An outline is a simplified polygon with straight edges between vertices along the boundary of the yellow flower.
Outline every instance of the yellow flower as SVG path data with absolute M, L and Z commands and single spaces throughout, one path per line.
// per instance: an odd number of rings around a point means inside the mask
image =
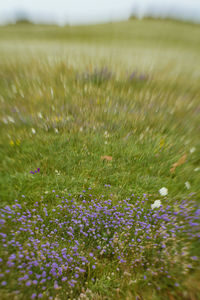
M 18 138 L 16 141 L 16 145 L 19 146 L 21 142 Z
M 159 145 L 161 149 L 163 147 L 165 143 L 165 139 L 163 137 L 160 141 L 160 145 Z
M 14 141 L 12 140 L 11 139 L 9 143 L 13 148 L 14 144 Z

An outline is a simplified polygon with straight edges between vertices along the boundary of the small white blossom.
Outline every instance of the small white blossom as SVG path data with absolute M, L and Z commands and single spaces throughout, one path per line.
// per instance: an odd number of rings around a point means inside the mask
M 200 170 L 200 167 L 198 167 L 193 170 L 196 172 Z
M 55 173 L 59 176 L 60 175 L 60 171 L 56 170 L 55 169 Z
M 153 204 L 151 205 L 151 209 L 158 208 L 161 206 L 161 201 L 159 200 L 155 200 Z
M 166 196 L 168 193 L 168 189 L 164 187 L 162 187 L 159 191 L 160 195 L 162 196 Z
M 56 127 L 55 129 L 55 133 L 58 133 L 58 129 Z
M 184 183 L 186 184 L 185 185 L 187 189 L 190 189 L 191 187 L 190 183 L 188 181 Z
M 107 139 L 109 137 L 109 133 L 106 131 L 105 130 L 104 135 Z
M 41 120 L 43 118 L 42 114 L 40 113 L 42 112 L 38 112 L 38 116 Z
M 11 123 L 15 123 L 14 119 L 12 117 L 8 116 L 7 118 Z
M 31 130 L 34 135 L 36 132 L 36 131 L 33 127 Z
M 195 146 L 194 148 L 193 146 L 190 150 L 190 152 L 191 154 L 195 152 L 196 150 Z
M 54 97 L 54 92 L 51 86 L 50 90 L 52 98 Z

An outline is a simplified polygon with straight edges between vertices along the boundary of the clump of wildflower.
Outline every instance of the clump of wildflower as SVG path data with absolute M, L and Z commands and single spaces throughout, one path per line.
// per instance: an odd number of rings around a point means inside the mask
M 168 193 L 168 189 L 166 187 L 162 187 L 159 191 L 160 195 L 162 196 L 166 196 Z
M 40 172 L 40 168 L 36 168 L 38 169 L 34 171 L 30 171 L 31 174 L 35 174 Z
M 125 274 L 129 276 L 132 272 L 143 271 L 142 281 L 151 276 L 167 276 L 171 277 L 170 273 L 176 264 L 182 274 L 186 274 L 188 270 L 192 268 L 199 258 L 190 254 L 188 242 L 199 237 L 199 209 L 195 207 L 193 202 L 183 201 L 174 203 L 174 207 L 169 205 L 161 207 L 161 201 L 157 200 L 150 206 L 148 202 L 137 198 L 133 195 L 116 203 L 102 195 L 98 198 L 92 196 L 91 191 L 83 190 L 80 196 L 74 197 L 70 194 L 64 197 L 57 194 L 55 190 L 51 190 L 55 205 L 53 206 L 48 202 L 36 202 L 32 204 L 20 203 L 16 200 L 12 205 L 7 205 L 0 209 L 0 247 L 1 251 L 0 266 L 1 271 L 0 284 L 2 289 L 17 288 L 21 297 L 29 295 L 29 298 L 36 299 L 41 297 L 49 284 L 48 292 L 50 297 L 59 297 L 65 292 L 65 296 L 81 289 L 86 283 L 87 277 L 91 276 L 90 280 L 98 280 L 98 269 L 102 259 L 109 262 L 114 262 L 114 271 L 127 270 Z M 154 255 L 148 255 L 152 250 Z M 37 295 L 35 292 L 37 286 Z
M 157 208 L 159 208 L 161 205 L 161 201 L 159 200 L 155 200 L 153 204 L 151 206 L 152 209 Z
M 15 145 L 18 146 L 20 145 L 21 141 L 18 139 L 15 140 L 17 141 L 10 140 L 9 142 L 10 146 L 14 147 Z

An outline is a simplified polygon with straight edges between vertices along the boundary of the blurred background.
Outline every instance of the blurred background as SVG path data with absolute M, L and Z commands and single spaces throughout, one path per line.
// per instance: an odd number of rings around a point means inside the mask
M 146 16 L 150 17 L 165 18 L 174 18 L 196 22 L 200 22 L 200 0 L 165 0 L 167 1 L 153 0 L 92 0 L 41 0 L 30 1 L 22 0 L 8 0 L 6 1 L 1 1 L 0 8 L 0 23 L 3 24 L 11 22 L 12 23 L 22 19 L 27 19 L 32 22 L 41 23 L 55 23 L 60 25 L 73 24 L 84 24 L 105 22 L 125 20 L 131 16 L 135 16 L 139 18 L 142 18 Z

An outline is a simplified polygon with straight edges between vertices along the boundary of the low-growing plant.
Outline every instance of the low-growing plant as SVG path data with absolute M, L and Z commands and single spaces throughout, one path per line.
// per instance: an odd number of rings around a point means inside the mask
M 43 198 L 27 208 L 26 203 L 20 203 L 16 199 L 14 204 L 6 206 L 0 210 L 1 248 L 0 252 L 1 288 L 5 293 L 9 286 L 9 294 L 17 294 L 19 299 L 51 298 L 56 296 L 62 299 L 69 297 L 78 297 L 88 281 L 98 282 L 103 275 L 102 264 L 112 265 L 112 273 L 128 278 L 130 283 L 135 280 L 147 283 L 149 279 L 158 278 L 163 279 L 167 278 L 170 285 L 179 285 L 175 276 L 184 276 L 193 269 L 198 257 L 191 255 L 191 241 L 196 242 L 200 236 L 199 218 L 200 210 L 196 207 L 194 202 L 185 200 L 169 205 L 161 205 L 152 209 L 147 197 L 132 197 L 117 202 L 112 199 L 112 193 L 107 200 L 102 196 L 96 197 L 91 194 L 91 188 L 87 191 L 83 191 L 78 197 L 74 197 L 70 194 L 63 196 L 55 195 L 55 190 L 49 197 L 53 198 L 54 205 L 49 205 L 48 198 Z

